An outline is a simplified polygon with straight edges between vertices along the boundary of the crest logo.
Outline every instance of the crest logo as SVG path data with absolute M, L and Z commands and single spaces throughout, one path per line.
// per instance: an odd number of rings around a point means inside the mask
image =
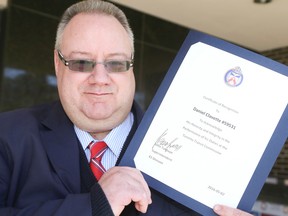
M 238 66 L 234 68 L 227 71 L 225 75 L 225 83 L 230 86 L 232 87 L 236 87 L 240 85 L 242 83 L 243 79 L 243 75 L 240 66 L 239 68 Z

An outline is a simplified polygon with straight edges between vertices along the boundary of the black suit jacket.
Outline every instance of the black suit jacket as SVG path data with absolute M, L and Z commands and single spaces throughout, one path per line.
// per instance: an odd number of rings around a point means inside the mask
M 70 216 L 79 215 L 83 216 L 98 215 L 108 215 L 112 213 L 111 209 L 101 188 L 96 181 L 91 179 L 91 171 L 87 169 L 88 163 L 83 159 L 84 151 L 79 146 L 79 142 L 73 128 L 73 124 L 66 115 L 59 101 L 50 104 L 39 106 L 28 109 L 22 109 L 0 114 L 0 216 L 13 215 L 23 215 L 28 216 L 37 215 L 44 216 L 57 215 Z M 154 191 L 152 197 L 153 203 L 149 208 L 147 215 L 183 215 L 181 214 L 194 215 L 192 212 L 157 193 Z M 124 145 L 120 158 L 121 158 L 135 131 L 142 117 L 142 112 L 134 102 L 132 110 L 135 120 L 133 127 Z M 140 215 L 131 204 L 123 213 L 123 215 Z

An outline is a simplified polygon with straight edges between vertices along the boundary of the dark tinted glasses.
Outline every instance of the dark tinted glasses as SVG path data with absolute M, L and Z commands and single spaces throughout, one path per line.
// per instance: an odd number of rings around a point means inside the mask
M 98 62 L 90 60 L 66 60 L 60 50 L 57 50 L 59 58 L 64 64 L 66 66 L 72 71 L 81 72 L 92 72 L 96 64 L 100 64 L 104 65 L 105 69 L 109 72 L 123 72 L 128 71 L 130 67 L 133 67 L 133 59 L 129 60 L 131 61 L 125 60 L 106 60 L 102 62 Z

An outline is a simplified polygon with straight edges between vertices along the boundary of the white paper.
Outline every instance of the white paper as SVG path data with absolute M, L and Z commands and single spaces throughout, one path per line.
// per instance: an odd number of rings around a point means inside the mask
M 233 207 L 237 206 L 262 155 L 286 107 L 288 100 L 288 78 L 269 69 L 224 51 L 200 42 L 190 47 L 153 120 L 135 156 L 134 161 L 137 168 L 156 179 L 182 193 L 212 208 L 215 204 L 220 203 Z M 241 78 L 228 75 L 236 69 L 242 73 Z M 236 87 L 237 81 L 242 81 Z

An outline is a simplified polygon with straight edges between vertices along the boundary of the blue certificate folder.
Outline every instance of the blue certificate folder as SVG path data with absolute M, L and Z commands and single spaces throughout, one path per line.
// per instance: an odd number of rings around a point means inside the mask
M 134 158 L 149 127 L 153 120 L 164 97 L 188 51 L 191 45 L 201 42 L 227 52 L 262 66 L 282 75 L 288 76 L 288 67 L 258 54 L 220 39 L 197 31 L 191 30 L 185 40 L 182 46 L 167 73 L 156 94 L 146 112 L 143 119 L 132 140 L 120 163 L 121 166 L 126 166 L 135 167 Z M 288 130 L 288 111 L 287 105 L 277 125 L 253 174 L 241 198 L 237 208 L 250 212 L 252 207 L 258 196 L 264 184 L 266 179 L 270 172 L 287 138 Z M 203 215 L 215 215 L 211 207 L 209 207 L 198 201 L 174 189 L 155 179 L 147 174 L 142 172 L 145 179 L 150 187 L 156 190 L 195 211 Z M 189 172 L 194 175 L 193 170 L 183 170 L 183 172 Z M 171 115 L 177 115 L 177 113 L 171 113 Z M 263 123 L 265 123 L 265 117 L 263 117 Z M 287 94 L 287 92 L 283 92 L 283 94 Z

